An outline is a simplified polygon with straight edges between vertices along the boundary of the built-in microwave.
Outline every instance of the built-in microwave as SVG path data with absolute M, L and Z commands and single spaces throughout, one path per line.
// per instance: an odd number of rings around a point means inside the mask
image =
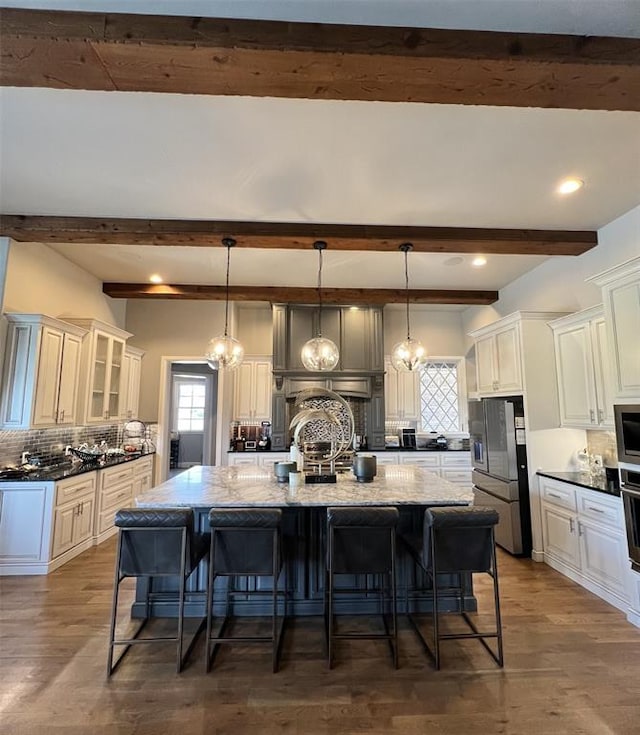
M 621 462 L 640 465 L 640 405 L 615 405 L 614 410 L 616 435 L 618 459 Z

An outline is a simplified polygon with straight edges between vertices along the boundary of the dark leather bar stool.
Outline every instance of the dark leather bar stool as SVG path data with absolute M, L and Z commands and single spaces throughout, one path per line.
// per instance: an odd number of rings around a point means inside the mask
M 192 638 L 183 657 L 183 634 L 186 582 L 208 550 L 206 539 L 194 532 L 194 513 L 192 509 L 136 509 L 119 509 L 115 516 L 115 524 L 119 530 L 116 557 L 114 590 L 110 631 L 107 672 L 110 676 L 133 644 L 177 641 L 177 670 L 179 674 L 199 634 L 204 628 L 204 617 Z M 127 638 L 116 638 L 116 624 L 120 583 L 127 577 L 177 577 L 179 584 L 178 593 L 150 591 L 151 580 L 148 584 L 146 600 L 146 615 L 133 635 Z M 150 605 L 155 598 L 178 603 L 177 635 L 173 637 L 138 637 L 149 619 Z M 115 646 L 125 646 L 124 650 L 114 663 L 113 657 Z
M 325 621 L 328 651 L 328 663 L 331 670 L 333 663 L 334 640 L 349 639 L 381 639 L 389 641 L 394 667 L 398 666 L 396 596 L 396 531 L 399 515 L 395 507 L 328 507 L 327 512 L 327 533 L 328 537 L 325 594 Z M 340 588 L 336 590 L 334 586 L 335 575 L 357 574 L 386 575 L 389 581 L 391 608 L 391 628 L 384 612 L 385 588 L 381 581 L 379 589 L 383 611 L 384 633 L 335 633 L 334 604 L 336 594 L 347 592 L 352 594 L 361 590 Z
M 422 538 L 403 537 L 415 561 L 427 574 L 432 582 L 433 594 L 433 634 L 434 646 L 432 650 L 410 610 L 410 593 L 407 588 L 407 614 L 413 627 L 426 650 L 433 659 L 436 669 L 440 669 L 440 641 L 456 639 L 478 639 L 499 666 L 503 666 L 502 626 L 501 621 L 494 530 L 499 518 L 497 511 L 490 508 L 474 507 L 444 507 L 440 508 L 429 508 L 425 511 Z M 437 587 L 438 574 L 461 575 L 467 573 L 488 573 L 493 580 L 495 615 L 495 630 L 480 632 L 473 621 L 463 609 L 463 578 L 459 577 L 459 584 L 451 587 Z M 439 610 L 441 593 L 453 591 L 458 593 L 461 615 L 472 632 L 453 634 L 440 632 L 439 616 L 443 613 Z M 490 638 L 497 638 L 497 654 L 485 641 Z
M 245 642 L 272 643 L 272 666 L 274 674 L 278 670 L 283 628 L 286 614 L 286 574 L 283 591 L 279 589 L 279 581 L 283 567 L 281 544 L 282 511 L 278 509 L 255 509 L 212 509 L 209 514 L 209 523 L 211 531 L 210 559 L 207 592 L 207 621 L 206 672 L 210 670 L 221 643 Z M 229 610 L 236 595 L 249 597 L 263 595 L 271 596 L 272 631 L 270 636 L 226 636 L 225 631 L 232 617 Z M 220 576 L 228 576 L 225 616 L 216 634 L 212 636 L 215 579 Z M 234 590 L 234 582 L 238 576 L 257 577 L 272 576 L 272 590 Z M 278 623 L 278 599 L 282 600 L 282 614 Z

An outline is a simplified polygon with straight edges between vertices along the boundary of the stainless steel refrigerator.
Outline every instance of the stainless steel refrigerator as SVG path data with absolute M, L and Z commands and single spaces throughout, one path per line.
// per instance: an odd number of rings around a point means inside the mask
M 469 402 L 469 420 L 473 466 L 474 500 L 475 505 L 491 507 L 498 511 L 500 518 L 496 531 L 496 543 L 512 554 L 531 555 L 531 530 L 524 409 L 521 397 L 487 398 Z

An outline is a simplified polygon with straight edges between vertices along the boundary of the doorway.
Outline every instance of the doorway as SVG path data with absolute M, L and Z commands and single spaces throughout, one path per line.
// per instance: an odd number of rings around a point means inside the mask
M 176 361 L 171 363 L 171 375 L 170 398 L 168 416 L 168 440 L 169 452 L 164 461 L 168 463 L 165 476 L 170 478 L 195 465 L 214 465 L 216 436 L 217 392 L 217 372 L 211 370 L 205 362 L 184 362 Z

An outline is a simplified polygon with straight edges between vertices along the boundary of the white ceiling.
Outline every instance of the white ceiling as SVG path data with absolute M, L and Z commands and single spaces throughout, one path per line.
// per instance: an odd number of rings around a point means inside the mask
M 0 91 L 0 209 L 6 213 L 123 217 L 183 218 L 560 229 L 597 229 L 640 202 L 640 117 L 639 113 L 220 97 L 6 88 Z M 6 6 L 216 15 L 443 27 L 640 36 L 640 2 L 619 0 L 600 2 L 453 0 L 438 2 L 315 1 L 263 2 L 6 2 Z M 173 283 L 224 283 L 224 251 L 195 248 L 60 245 L 55 249 L 103 280 L 142 282 L 154 270 Z M 484 270 L 470 268 L 470 255 L 451 265 L 451 255 L 410 255 L 411 286 L 418 288 L 500 288 L 545 259 L 520 256 L 492 256 Z M 238 250 L 231 255 L 233 284 L 315 286 L 317 257 L 314 252 Z M 324 285 L 339 287 L 401 287 L 404 282 L 400 255 L 331 252 L 331 243 L 325 256 Z M 562 199 L 553 188 L 567 174 L 585 179 L 584 190 Z

